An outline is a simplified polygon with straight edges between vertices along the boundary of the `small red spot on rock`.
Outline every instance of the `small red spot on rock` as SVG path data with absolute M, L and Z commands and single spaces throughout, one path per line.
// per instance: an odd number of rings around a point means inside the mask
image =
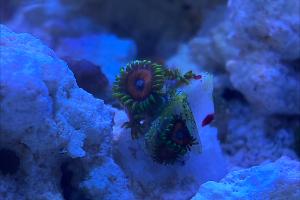
M 214 113 L 207 115 L 203 121 L 202 122 L 202 127 L 203 127 L 209 124 L 213 121 L 214 117 Z
M 194 78 L 196 80 L 198 80 L 202 78 L 202 76 L 200 75 L 195 75 Z

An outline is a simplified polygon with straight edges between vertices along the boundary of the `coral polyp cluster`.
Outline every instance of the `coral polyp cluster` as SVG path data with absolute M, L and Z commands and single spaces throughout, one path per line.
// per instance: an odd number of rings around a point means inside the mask
M 191 70 L 183 75 L 176 69 L 172 70 L 160 65 L 146 60 L 141 61 L 134 61 L 126 65 L 126 68 L 121 68 L 120 76 L 117 77 L 113 87 L 114 95 L 119 101 L 126 111 L 129 119 L 123 126 L 127 128 L 131 128 L 131 134 L 133 139 L 141 135 L 145 137 L 146 146 L 152 158 L 157 162 L 165 164 L 173 163 L 188 152 L 194 144 L 200 144 L 196 124 L 185 94 L 178 92 L 178 88 L 184 84 L 188 84 L 191 79 L 200 79 Z

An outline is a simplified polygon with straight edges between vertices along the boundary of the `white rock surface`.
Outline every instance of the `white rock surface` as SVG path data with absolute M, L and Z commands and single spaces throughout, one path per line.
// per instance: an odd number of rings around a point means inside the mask
M 205 33 L 201 32 L 194 38 L 189 42 L 189 47 L 192 60 L 200 67 L 202 67 L 210 72 L 218 73 L 220 72 L 224 72 L 224 65 L 227 61 L 229 59 L 237 55 L 238 51 L 236 48 L 232 46 L 230 42 L 230 38 L 228 34 L 231 29 L 231 24 L 227 21 L 221 21 L 214 26 Z M 224 14 L 224 18 L 226 19 L 227 15 Z M 224 10 L 227 8 L 223 8 Z
M 231 172 L 219 182 L 209 181 L 201 186 L 197 194 L 191 200 L 242 200 L 264 200 L 266 199 L 283 200 L 287 199 L 292 200 L 296 200 L 300 198 L 300 165 L 299 161 L 289 159 L 288 157 L 283 157 L 273 163 L 267 163 L 251 168 Z
M 232 44 L 238 48 L 239 52 L 237 57 L 228 60 L 226 68 L 230 74 L 231 81 L 234 87 L 244 94 L 248 101 L 259 110 L 264 113 L 271 114 L 300 114 L 300 75 L 297 64 L 288 64 L 300 58 L 300 2 L 296 0 L 281 0 L 277 1 L 265 0 L 248 0 L 244 1 L 240 0 L 232 0 L 228 2 L 229 16 L 229 20 L 232 26 L 230 34 Z
M 132 195 L 127 188 L 127 182 L 120 169 L 111 158 L 112 124 L 113 111 L 100 100 L 95 99 L 77 86 L 73 75 L 64 62 L 58 58 L 52 50 L 45 46 L 38 40 L 28 34 L 17 34 L 11 31 L 4 26 L 0 26 L 1 33 L 0 88 L 0 149 L 8 149 L 16 153 L 19 158 L 20 166 L 14 174 L 6 175 L 0 172 L 0 199 L 44 199 L 48 200 L 63 199 L 63 190 L 60 186 L 61 179 L 64 175 L 61 170 L 62 163 L 80 163 L 73 166 L 74 174 L 72 178 L 77 179 L 78 185 L 74 187 L 79 191 L 81 190 L 92 199 L 98 199 L 93 195 L 96 191 L 104 194 L 102 199 L 111 199 L 118 194 L 121 199 L 131 199 Z M 96 169 L 106 175 L 107 168 L 115 169 L 109 172 L 109 176 L 103 177 L 103 187 L 97 189 L 97 183 L 92 182 L 87 186 L 78 184 L 89 179 L 89 175 Z M 0 160 L 0 167 L 8 160 Z M 84 170 L 79 170 L 76 166 L 82 166 Z M 114 181 L 106 181 L 110 178 Z M 104 192 L 108 189 L 109 193 Z
M 228 5 L 230 22 L 234 25 L 231 34 L 234 44 L 238 46 L 241 52 L 250 52 L 259 50 L 275 52 L 281 59 L 291 60 L 299 58 L 300 46 L 300 12 L 299 14 L 300 6 L 300 2 L 297 0 L 279 0 L 275 1 L 269 0 L 229 0 Z

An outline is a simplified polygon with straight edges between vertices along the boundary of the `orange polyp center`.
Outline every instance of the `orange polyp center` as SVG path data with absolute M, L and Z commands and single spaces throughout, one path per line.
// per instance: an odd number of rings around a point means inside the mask
M 137 69 L 128 74 L 127 81 L 127 91 L 131 96 L 132 98 L 136 100 L 140 100 L 140 101 L 145 99 L 150 95 L 152 87 L 152 80 L 153 76 L 151 70 L 147 69 Z
M 176 122 L 171 132 L 171 137 L 173 141 L 177 144 L 182 145 L 187 145 L 191 143 L 191 137 L 187 128 L 184 122 L 180 120 Z

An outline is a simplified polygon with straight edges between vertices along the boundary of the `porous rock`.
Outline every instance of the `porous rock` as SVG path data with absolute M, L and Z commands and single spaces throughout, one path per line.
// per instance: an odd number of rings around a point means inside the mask
M 113 111 L 100 100 L 95 99 L 89 94 L 78 87 L 72 73 L 66 64 L 56 56 L 54 52 L 29 34 L 17 34 L 11 31 L 7 27 L 0 25 L 1 37 L 0 104 L 1 108 L 0 115 L 0 149 L 4 152 L 12 152 L 1 157 L 0 166 L 0 176 L 1 182 L 0 199 L 62 199 L 74 193 L 82 193 L 91 199 L 98 199 L 90 188 L 97 183 L 90 183 L 88 188 L 81 182 L 88 181 L 93 170 L 100 170 L 105 169 L 109 166 L 113 169 L 105 179 L 112 177 L 114 181 L 105 181 L 103 188 L 95 188 L 100 192 L 104 188 L 111 192 L 106 192 L 102 199 L 109 199 L 113 196 L 118 195 L 127 199 L 131 199 L 132 195 L 127 188 L 127 182 L 120 169 L 111 158 L 112 124 Z M 10 173 L 6 173 L 2 165 L 7 162 L 18 163 L 18 166 L 13 166 L 16 170 Z M 69 162 L 69 167 L 72 168 L 69 179 L 62 169 L 64 164 Z M 74 187 L 74 191 L 65 192 L 68 184 Z M 17 157 L 20 162 L 11 162 L 11 157 Z
M 230 199 L 234 200 L 243 199 L 247 200 L 254 199 L 259 200 L 268 199 L 281 200 L 286 199 L 295 200 L 300 198 L 300 193 L 299 189 L 300 185 L 300 165 L 299 161 L 289 159 L 288 157 L 283 157 L 272 163 L 265 163 L 258 166 L 231 172 L 219 182 L 209 181 L 201 186 L 197 194 L 191 200 L 208 200 L 215 199 L 213 200 Z
M 300 82 L 299 63 L 293 61 L 300 59 L 300 4 L 298 0 L 279 1 L 263 0 L 265 1 L 251 0 L 244 1 L 236 0 L 232 0 L 228 2 L 229 16 L 229 21 L 232 25 L 232 29 L 229 33 L 231 39 L 231 43 L 239 50 L 238 56 L 227 61 L 226 68 L 230 74 L 230 78 L 233 86 L 241 92 L 251 104 L 263 113 L 272 114 L 287 114 L 291 115 L 300 113 Z

